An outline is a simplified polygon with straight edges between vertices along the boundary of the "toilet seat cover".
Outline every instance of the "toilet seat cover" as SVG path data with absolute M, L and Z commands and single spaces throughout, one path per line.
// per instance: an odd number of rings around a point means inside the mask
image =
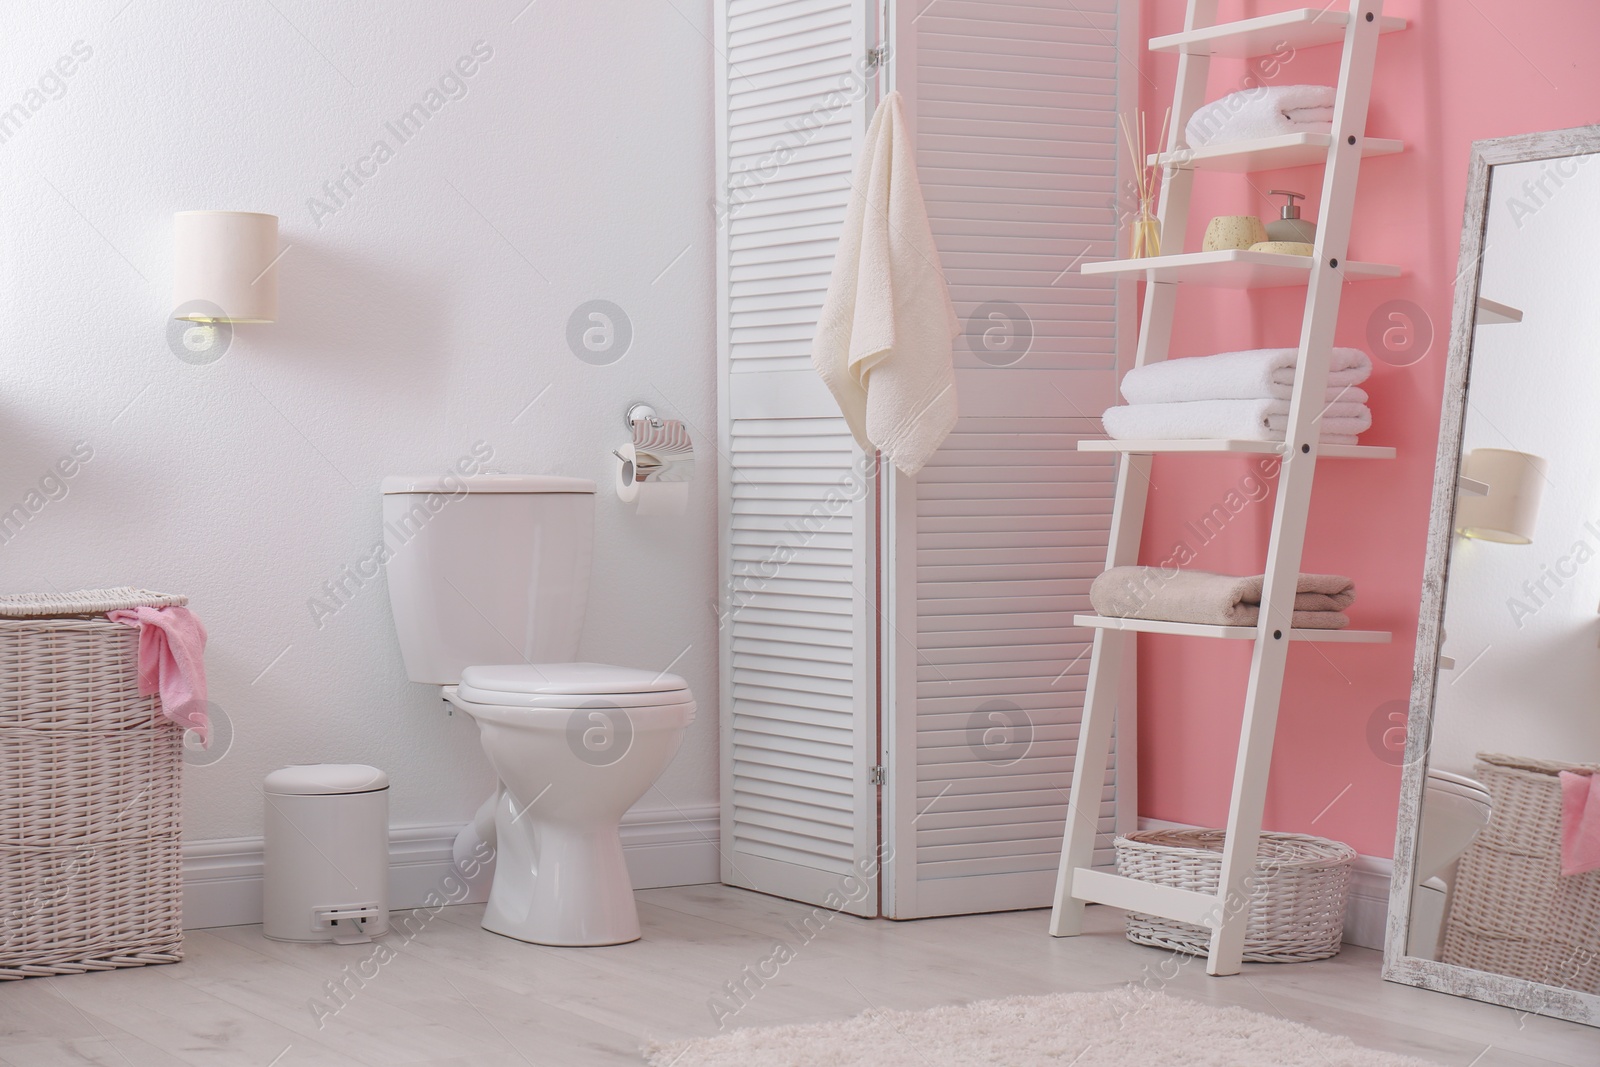
M 464 670 L 457 691 L 459 698 L 475 703 L 543 707 L 563 707 L 597 698 L 624 706 L 643 706 L 680 703 L 690 698 L 686 681 L 680 677 L 669 673 L 593 663 L 475 665 Z

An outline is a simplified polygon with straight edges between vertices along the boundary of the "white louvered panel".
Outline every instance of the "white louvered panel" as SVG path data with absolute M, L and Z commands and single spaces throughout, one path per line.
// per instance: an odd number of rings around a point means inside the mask
M 826 289 L 847 200 L 861 110 L 850 98 L 851 75 L 862 55 L 858 6 L 849 0 L 792 0 L 782 3 L 730 3 L 725 54 L 729 66 L 726 133 L 727 169 L 724 197 L 728 275 L 728 357 L 730 374 L 807 369 L 814 327 Z
M 1088 587 L 1103 567 L 1115 467 L 1096 455 L 1076 452 L 1077 440 L 1096 432 L 1091 419 L 967 419 L 918 479 L 916 574 L 917 599 L 916 770 L 919 811 L 914 832 L 919 899 L 937 899 L 929 883 L 991 875 L 1035 875 L 1045 893 L 1058 861 L 1092 635 L 1070 623 L 1073 613 L 1088 612 Z M 1102 798 L 1101 819 L 1108 847 L 1115 830 L 1114 774 Z M 973 526 L 980 526 L 984 541 L 973 545 Z M 1029 528 L 1013 531 L 1013 521 L 1030 519 Z
M 868 771 L 876 756 L 870 611 L 857 591 L 871 584 L 870 506 L 862 510 L 838 493 L 858 467 L 858 453 L 832 399 L 810 367 L 809 353 L 847 203 L 855 148 L 866 128 L 868 102 L 850 76 L 866 51 L 866 0 L 721 0 L 715 5 L 717 41 L 719 412 L 722 807 L 723 881 L 836 909 L 843 885 L 865 882 L 871 891 L 842 905 L 853 914 L 877 915 L 876 877 L 852 878 L 876 846 L 877 823 Z
M 901 84 L 915 99 L 918 163 L 937 243 L 958 313 L 965 323 L 983 305 L 1000 300 L 1021 306 L 1031 323 L 1033 343 L 1021 360 L 997 368 L 975 354 L 971 335 L 957 346 L 963 398 L 1005 386 L 972 380 L 1011 373 L 1069 369 L 1111 369 L 1115 356 L 1116 305 L 1114 283 L 1070 269 L 1081 259 L 1113 258 L 1117 241 L 1116 190 L 1118 154 L 1117 8 L 1114 0 L 1061 4 L 1055 0 L 997 3 L 975 0 L 942 0 L 914 20 L 915 70 L 902 73 Z M 985 413 L 1004 412 L 1003 397 L 995 405 L 975 397 Z M 1050 388 L 1035 380 L 1024 388 Z M 1064 400 L 1059 410 L 1074 413 Z
M 837 879 L 848 875 L 858 850 L 858 821 L 855 814 L 862 746 L 856 703 L 856 555 L 853 538 L 854 506 L 834 492 L 853 467 L 852 441 L 841 418 L 734 419 L 730 426 L 728 463 L 732 474 L 728 542 L 729 589 L 724 604 L 730 686 L 724 734 L 731 755 L 730 838 L 723 843 L 735 868 L 752 865 L 752 858 L 806 868 Z M 785 893 L 783 886 L 757 885 L 772 892 Z
M 944 0 L 932 6 L 898 4 L 896 87 L 907 97 L 920 176 L 942 265 L 964 333 L 955 346 L 961 422 L 917 480 L 894 482 L 890 533 L 896 628 L 891 785 L 895 855 L 887 910 L 896 918 L 1044 906 L 1050 901 L 1078 736 L 1092 634 L 1072 625 L 1106 556 L 1116 465 L 1075 450 L 1079 438 L 1101 435 L 1098 416 L 1113 396 L 1121 330 L 1130 319 L 1115 284 L 1076 271 L 1081 260 L 1113 257 L 1117 243 L 1118 109 L 1124 107 L 1119 35 L 1123 28 L 1118 0 Z M 1101 826 L 1113 834 L 1118 810 L 1114 775 L 1101 798 Z

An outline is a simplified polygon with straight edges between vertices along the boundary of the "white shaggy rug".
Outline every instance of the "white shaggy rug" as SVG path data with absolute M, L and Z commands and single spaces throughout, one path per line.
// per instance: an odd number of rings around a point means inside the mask
M 1437 1067 L 1414 1058 L 1359 1047 L 1347 1038 L 1236 1007 L 1217 1007 L 1132 987 L 1111 992 L 1008 998 L 914 1012 L 872 1009 L 846 1022 L 737 1029 L 710 1039 L 654 1044 L 644 1051 L 653 1067 L 978 1067 L 1313 1067 Z

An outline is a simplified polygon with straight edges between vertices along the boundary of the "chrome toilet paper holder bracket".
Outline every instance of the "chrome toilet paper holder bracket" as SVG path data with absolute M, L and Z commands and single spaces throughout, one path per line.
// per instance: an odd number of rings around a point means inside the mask
M 643 402 L 633 402 L 625 412 L 625 426 L 631 431 L 636 432 L 635 423 L 643 421 L 652 429 L 662 429 L 663 421 L 652 406 Z

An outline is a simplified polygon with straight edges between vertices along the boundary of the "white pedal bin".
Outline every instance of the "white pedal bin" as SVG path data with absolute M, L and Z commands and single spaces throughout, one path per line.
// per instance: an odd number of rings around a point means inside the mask
M 297 942 L 361 943 L 388 931 L 388 777 L 382 770 L 366 765 L 322 764 L 284 767 L 265 777 L 263 933 L 269 939 Z

